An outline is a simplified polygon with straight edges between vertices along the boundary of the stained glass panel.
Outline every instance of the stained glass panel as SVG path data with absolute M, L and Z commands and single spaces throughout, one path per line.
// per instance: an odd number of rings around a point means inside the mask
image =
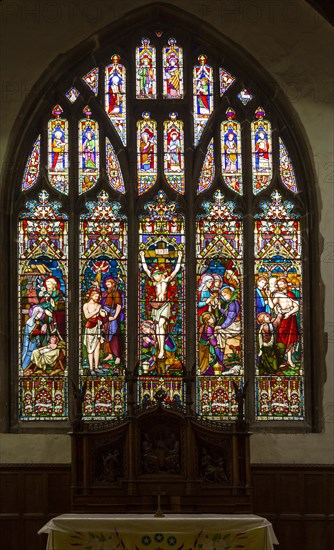
M 149 38 L 143 38 L 141 42 L 141 46 L 136 48 L 136 95 L 137 99 L 156 99 L 156 51 L 155 47 L 151 46 Z
M 119 63 L 120 59 L 120 55 L 114 54 L 111 59 L 113 64 L 105 68 L 105 109 L 107 114 L 118 134 L 124 146 L 126 146 L 126 70 L 124 66 Z
M 31 152 L 28 158 L 26 165 L 22 182 L 22 188 L 21 186 L 22 191 L 26 191 L 35 185 L 39 176 L 40 168 L 40 152 L 41 136 L 39 135 L 34 144 Z
M 71 87 L 65 94 L 67 98 L 72 104 L 76 101 L 80 94 L 80 93 L 75 87 Z
M 196 147 L 199 142 L 205 126 L 213 110 L 213 68 L 207 64 L 207 57 L 203 54 L 198 57 L 200 64 L 194 67 L 193 76 L 193 90 L 194 112 L 194 141 Z
M 59 105 L 56 105 L 52 112 L 55 117 L 48 122 L 48 174 L 51 185 L 58 191 L 64 194 L 68 194 L 69 175 L 68 164 L 68 121 L 61 117 L 63 110 Z
M 221 140 L 222 162 L 222 172 L 225 183 L 229 188 L 239 194 L 243 194 L 242 177 L 242 167 L 241 144 L 241 128 L 239 123 L 235 119 L 235 111 L 231 108 L 226 110 L 227 120 L 223 121 L 221 127 Z
M 271 125 L 269 121 L 264 120 L 265 112 L 260 106 L 255 112 L 257 120 L 251 123 L 251 129 L 252 155 L 253 190 L 254 194 L 257 194 L 267 187 L 271 183 L 272 173 L 272 160 Z
M 170 115 L 170 120 L 164 122 L 164 171 L 167 182 L 173 189 L 179 193 L 184 193 L 184 139 L 183 122 L 178 120 L 177 119 L 177 113 L 173 112 Z
M 170 399 L 182 402 L 183 398 L 181 379 L 185 357 L 184 339 L 185 335 L 184 276 L 185 249 L 184 218 L 177 210 L 176 203 L 168 201 L 167 196 L 160 190 L 155 200 L 145 205 L 147 213 L 140 217 L 139 243 L 140 249 L 139 284 L 139 382 L 138 389 L 141 402 L 146 400 L 149 392 L 150 398 L 163 386 Z
M 99 69 L 96 67 L 83 76 L 82 79 L 89 88 L 94 94 L 96 97 L 98 94 L 98 85 L 99 73 Z
M 164 99 L 183 99 L 183 52 L 182 48 L 178 46 L 174 38 L 170 38 L 168 41 L 168 46 L 163 48 L 163 95 Z
M 111 187 L 116 191 L 121 193 L 125 193 L 125 189 L 123 177 L 119 162 L 116 154 L 113 147 L 110 142 L 108 138 L 106 138 L 106 168 L 108 180 Z
M 246 89 L 242 89 L 237 96 L 240 102 L 245 106 L 253 99 L 253 95 Z
M 89 212 L 81 215 L 80 232 L 81 309 L 81 326 L 80 385 L 86 384 L 87 388 L 84 404 L 84 417 L 104 419 L 122 414 L 125 410 L 125 387 L 124 374 L 126 362 L 126 316 L 127 270 L 127 228 L 126 219 L 119 211 L 121 206 L 116 202 L 110 202 L 107 194 L 103 191 L 98 196 L 97 202 L 87 202 L 86 206 Z
M 261 203 L 262 214 L 256 215 L 255 228 L 255 286 L 256 364 L 256 415 L 259 420 L 300 420 L 304 418 L 302 335 L 302 268 L 300 223 L 297 216 L 293 213 L 293 204 L 288 201 L 283 201 L 280 193 L 276 192 L 271 195 L 271 201 Z
M 215 173 L 214 150 L 214 139 L 213 137 L 209 143 L 205 158 L 203 164 L 199 180 L 198 193 L 200 193 L 208 189 L 212 184 L 214 180 Z
M 223 68 L 219 68 L 220 86 L 220 96 L 223 96 L 230 86 L 235 82 L 236 78 Z
M 157 125 L 155 121 L 150 119 L 150 112 L 143 112 L 143 119 L 137 122 L 137 167 L 138 189 L 138 194 L 141 195 L 154 185 L 157 175 Z
M 91 118 L 91 113 L 90 109 L 87 105 L 83 111 L 87 118 L 79 120 L 79 194 L 82 194 L 92 188 L 96 183 L 99 176 L 99 127 L 97 122 Z
M 280 170 L 280 174 L 282 182 L 286 188 L 294 193 L 298 193 L 298 188 L 294 170 L 293 165 L 291 161 L 290 156 L 284 144 L 283 140 L 279 136 L 279 148 Z
M 19 217 L 19 301 L 18 305 L 19 319 L 19 414 L 20 420 L 45 420 L 66 419 L 68 414 L 67 347 L 67 302 L 68 248 L 67 219 L 65 215 L 59 212 L 61 204 L 57 202 L 49 202 L 48 194 L 44 191 L 40 193 L 38 201 L 33 200 L 26 203 L 27 211 Z
M 242 315 L 242 260 L 243 248 L 242 225 L 240 216 L 234 213 L 236 204 L 230 201 L 225 202 L 222 193 L 218 190 L 214 195 L 214 202 L 203 202 L 204 214 L 197 217 L 196 245 L 197 265 L 197 413 L 215 419 L 226 419 L 234 417 L 236 413 L 236 404 L 233 396 L 235 392 L 233 381 L 239 386 L 243 379 L 244 370 L 243 362 Z

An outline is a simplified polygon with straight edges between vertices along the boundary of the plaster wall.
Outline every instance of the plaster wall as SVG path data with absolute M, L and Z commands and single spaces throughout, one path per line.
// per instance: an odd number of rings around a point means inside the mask
M 323 396 L 324 431 L 316 434 L 287 434 L 255 433 L 251 439 L 251 460 L 255 463 L 315 463 L 334 464 L 334 390 L 333 367 L 334 330 L 333 307 L 334 303 L 333 290 L 334 243 L 333 220 L 334 161 L 333 157 L 334 87 L 334 28 L 302 0 L 206 0 L 169 2 L 201 18 L 204 26 L 211 25 L 247 51 L 271 76 L 287 96 L 306 137 L 316 176 L 320 226 L 321 275 L 325 290 L 325 328 L 324 341 L 327 337 L 327 376 Z M 5 156 L 9 139 L 23 102 L 35 83 L 48 66 L 51 70 L 55 60 L 88 37 L 134 8 L 155 3 L 142 0 L 126 0 L 119 2 L 112 0 L 58 0 L 3 0 L 0 5 L 1 39 L 1 130 L 0 153 L 2 163 L 11 161 Z M 3 434 L 0 438 L 0 462 L 64 463 L 70 461 L 70 441 L 67 435 Z M 5 378 L 0 364 L 0 383 Z M 5 342 L 7 334 L 1 334 Z M 7 291 L 2 284 L 2 293 Z

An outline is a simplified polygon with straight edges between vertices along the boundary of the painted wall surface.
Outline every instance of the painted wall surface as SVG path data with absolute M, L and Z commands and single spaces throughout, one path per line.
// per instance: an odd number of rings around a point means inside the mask
M 334 96 L 334 28 L 302 0 L 188 0 L 176 0 L 173 4 L 202 19 L 204 28 L 208 23 L 246 50 L 271 76 L 285 94 L 295 111 L 296 120 L 304 130 L 316 176 L 320 226 L 321 275 L 325 290 L 325 330 L 327 334 L 327 370 L 323 396 L 324 429 L 321 434 L 287 434 L 255 433 L 251 439 L 252 452 L 251 459 L 253 463 L 334 463 L 334 403 L 333 352 L 334 345 L 333 290 L 334 241 L 333 216 L 334 162 L 333 158 Z M 1 29 L 1 136 L 0 148 L 1 161 L 10 162 L 6 155 L 6 147 L 23 102 L 32 89 L 34 84 L 48 67 L 51 71 L 57 57 L 63 55 L 88 37 L 134 8 L 154 3 L 143 0 L 117 2 L 113 0 L 59 0 L 3 0 L 0 5 Z M 0 436 L 0 462 L 68 462 L 70 458 L 70 440 L 65 434 L 56 436 L 5 434 Z M 9 326 L 4 318 L 1 325 L 1 342 L 7 342 Z M 1 265 L 2 281 L 8 281 L 8 265 Z M 5 379 L 6 366 L 0 364 L 0 382 Z M 7 285 L 2 283 L 0 293 L 7 293 Z M 0 416 L 6 406 L 4 401 L 0 407 Z M 4 243 L 1 235 L 0 246 Z

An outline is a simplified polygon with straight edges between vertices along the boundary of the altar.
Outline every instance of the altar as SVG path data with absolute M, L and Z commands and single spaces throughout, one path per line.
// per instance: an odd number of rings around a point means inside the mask
M 223 550 L 227 548 L 231 550 L 243 549 L 248 550 L 272 550 L 278 542 L 270 522 L 264 518 L 249 514 L 169 514 L 162 517 L 156 517 L 152 514 L 65 514 L 50 520 L 38 533 L 48 533 L 47 550 L 69 550 L 75 548 L 79 550 L 192 550 L 200 549 L 207 550 Z

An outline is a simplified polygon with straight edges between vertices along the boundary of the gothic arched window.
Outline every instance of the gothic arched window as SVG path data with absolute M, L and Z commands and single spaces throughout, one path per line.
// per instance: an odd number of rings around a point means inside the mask
M 138 32 L 134 23 L 124 42 L 120 30 L 105 38 L 99 51 L 74 64 L 55 82 L 46 84 L 43 102 L 36 111 L 22 151 L 20 187 L 16 194 L 17 286 L 17 343 L 15 354 L 19 422 L 66 420 L 71 414 L 71 382 L 85 387 L 84 417 L 88 419 L 111 419 L 127 413 L 127 380 L 130 371 L 135 376 L 137 405 L 152 401 L 159 390 L 183 407 L 187 385 L 191 383 L 194 412 L 208 419 L 229 420 L 236 417 L 235 387 L 247 383 L 249 420 L 306 426 L 311 420 L 311 400 L 304 402 L 310 386 L 311 344 L 302 337 L 311 327 L 311 318 L 304 313 L 310 305 L 310 269 L 306 259 L 309 248 L 309 199 L 301 149 L 280 98 L 274 103 L 270 88 L 263 85 L 259 70 L 241 68 L 238 56 L 234 59 L 227 44 L 215 44 L 186 30 L 183 21 L 168 26 L 168 18 L 149 22 Z

